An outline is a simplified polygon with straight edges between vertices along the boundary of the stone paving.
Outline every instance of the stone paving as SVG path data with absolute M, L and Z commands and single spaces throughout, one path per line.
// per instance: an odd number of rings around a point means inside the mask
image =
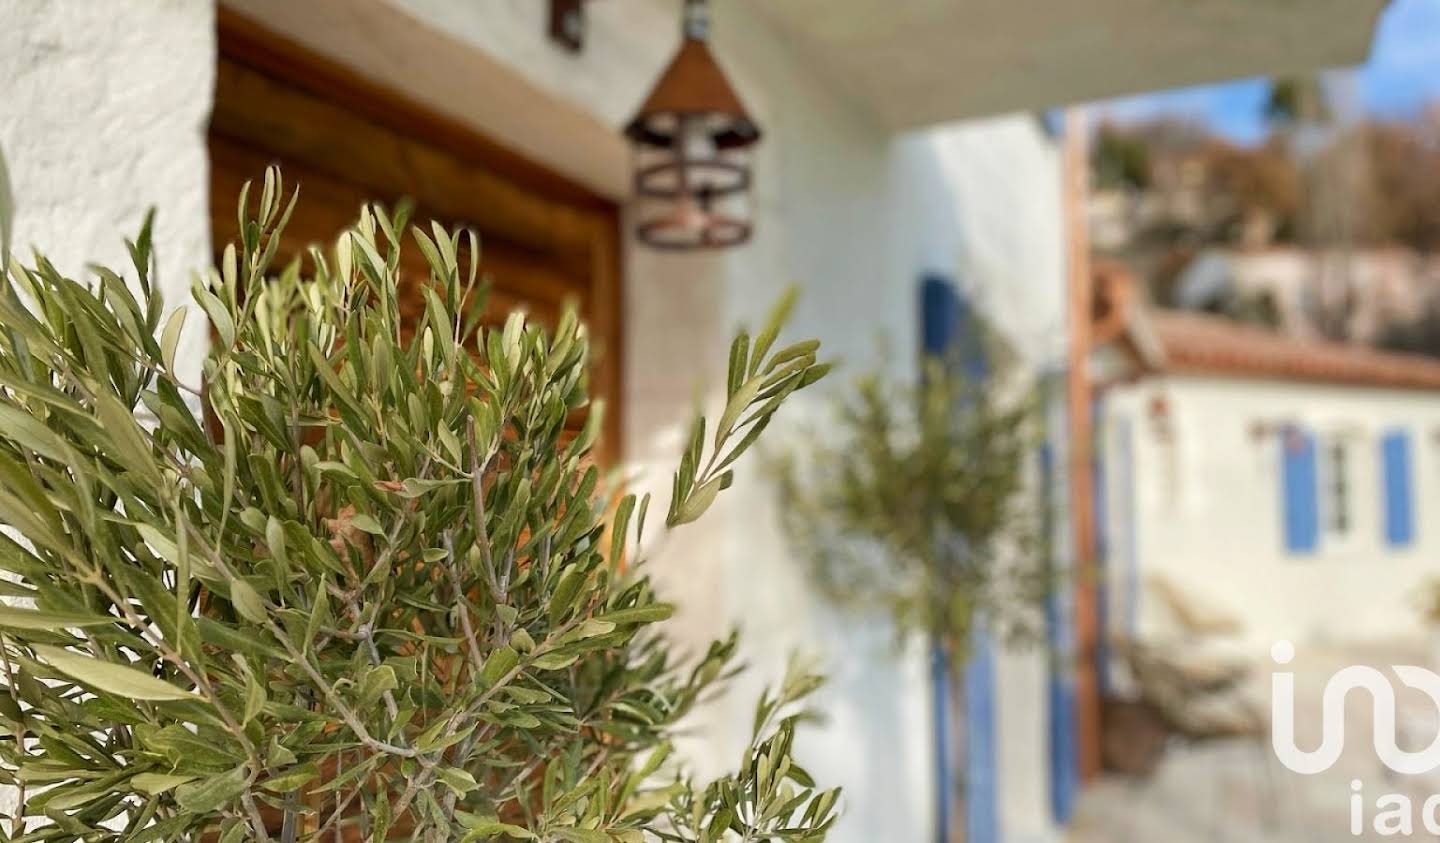
M 1428 796 L 1440 793 L 1440 775 L 1404 776 L 1392 773 L 1379 762 L 1372 745 L 1373 706 L 1367 693 L 1351 692 L 1345 710 L 1347 745 L 1337 765 L 1325 772 L 1307 777 L 1284 768 L 1271 750 L 1268 732 L 1255 738 L 1228 738 L 1197 742 L 1173 741 L 1158 769 L 1146 780 L 1107 778 L 1086 789 L 1068 839 L 1074 843 L 1310 843 L 1391 839 L 1374 828 L 1377 815 L 1390 817 L 1388 828 L 1400 830 L 1396 793 L 1409 800 L 1408 821 L 1412 836 L 1426 840 L 1440 836 L 1426 831 L 1422 809 Z M 1318 654 L 1313 648 L 1294 666 L 1297 692 L 1296 719 L 1297 745 L 1306 750 L 1319 745 L 1320 691 L 1337 668 L 1347 665 L 1432 664 L 1422 645 L 1336 648 Z M 1440 726 L 1440 713 L 1424 695 L 1403 689 L 1396 680 L 1397 694 L 1397 741 L 1402 749 L 1413 750 L 1429 746 Z M 1360 805 L 1362 834 L 1352 834 L 1353 807 Z M 1268 704 L 1269 673 L 1257 674 L 1265 689 L 1262 698 Z M 1352 800 L 1352 781 L 1361 783 L 1358 803 Z

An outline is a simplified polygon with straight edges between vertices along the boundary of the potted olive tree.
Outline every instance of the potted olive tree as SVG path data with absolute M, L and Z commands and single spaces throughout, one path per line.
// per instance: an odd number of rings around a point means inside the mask
M 988 634 L 1010 641 L 1035 639 L 1050 578 L 1038 495 L 1026 479 L 1041 438 L 1035 393 L 1015 387 L 1003 362 L 1012 359 L 1003 343 L 979 325 L 964 347 L 971 358 L 981 350 L 996 374 L 982 378 L 972 360 L 936 354 L 923 360 L 921 378 L 909 385 L 881 372 L 860 375 L 839 397 L 830 423 L 805 435 L 802 446 L 781 456 L 777 475 L 784 527 L 823 591 L 843 610 L 888 613 L 901 640 L 916 634 L 930 643 L 935 662 L 932 677 L 936 687 L 937 816 L 942 827 L 958 819 L 948 808 L 954 796 L 945 788 L 960 749 L 942 723 L 960 720 L 960 699 L 950 686 L 971 655 L 971 638 L 982 623 Z M 940 839 L 954 839 L 949 829 L 940 828 Z
M 692 662 L 679 659 L 652 626 L 672 613 L 655 595 L 629 539 L 645 528 L 649 500 L 603 495 L 599 470 L 588 457 L 603 411 L 586 397 L 586 330 L 570 312 L 550 332 L 513 313 L 500 329 L 486 326 L 473 237 L 438 227 L 408 231 L 406 218 L 370 206 L 332 248 L 281 268 L 270 266 L 295 199 L 272 170 L 257 195 L 239 197 L 242 238 L 192 291 L 214 337 L 199 391 L 174 376 L 184 309 L 168 310 L 152 286 L 149 225 L 131 245 L 133 278 L 100 268 L 89 285 L 65 277 L 42 258 L 10 270 L 0 301 L 0 539 L 0 780 L 18 789 L 18 805 L 0 835 L 14 840 L 235 841 L 819 841 L 835 819 L 837 792 L 819 789 L 790 755 L 798 708 L 819 680 L 797 671 L 760 702 L 753 739 L 733 775 L 699 784 L 668 760 L 670 734 L 700 696 L 730 674 L 734 640 L 717 642 Z M 731 368 L 738 383 L 717 426 L 698 420 L 676 475 L 666 526 L 697 520 L 730 481 L 730 467 L 786 397 L 822 376 L 813 345 L 776 348 L 777 322 Z M 430 265 L 420 324 L 401 324 L 399 253 L 411 239 Z M 578 433 L 566 421 L 589 413 Z

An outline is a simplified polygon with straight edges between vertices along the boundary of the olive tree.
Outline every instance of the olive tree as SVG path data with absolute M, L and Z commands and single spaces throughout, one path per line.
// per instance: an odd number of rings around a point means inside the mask
M 777 477 L 784 527 L 825 593 L 844 608 L 887 610 L 900 634 L 918 633 L 934 642 L 955 665 L 968 660 L 970 636 L 981 617 L 990 629 L 1013 639 L 1034 637 L 1038 609 L 1050 585 L 1042 515 L 1027 480 L 1041 438 L 1036 396 L 1004 376 L 981 377 L 962 361 L 932 355 L 922 362 L 922 377 L 908 385 L 878 371 L 861 374 L 837 397 L 833 415 L 778 461 Z M 996 362 L 1011 359 L 1007 347 L 981 326 L 972 345 Z
M 795 725 L 818 678 L 798 670 L 759 702 L 753 737 L 732 776 L 696 783 L 669 756 L 677 722 L 733 672 L 734 637 L 682 659 L 653 626 L 673 612 L 653 591 L 638 549 L 650 499 L 610 495 L 590 454 L 604 409 L 588 397 L 586 329 L 570 311 L 549 331 L 517 312 L 492 327 L 472 233 L 407 226 L 406 212 L 367 207 L 332 247 L 274 266 L 294 200 L 274 170 L 238 200 L 242 237 L 193 288 L 194 308 L 168 309 L 155 288 L 149 223 L 131 244 L 131 278 L 98 266 L 88 284 L 66 277 L 42 257 L 9 268 L 0 300 L 0 625 L 0 779 L 18 789 L 19 803 L 0 838 L 31 841 L 365 840 L 470 841 L 820 841 L 835 818 L 837 792 L 819 789 L 791 756 Z M 780 314 L 731 364 L 730 398 L 717 425 L 698 418 L 674 479 L 667 529 L 697 520 L 730 482 L 732 465 L 787 397 L 825 374 L 812 344 L 777 348 Z M 187 315 L 204 312 L 212 339 L 200 387 L 177 378 L 177 346 Z M 429 278 L 401 283 L 400 250 L 407 239 L 424 254 Z M 423 296 L 423 318 L 402 320 L 401 295 Z

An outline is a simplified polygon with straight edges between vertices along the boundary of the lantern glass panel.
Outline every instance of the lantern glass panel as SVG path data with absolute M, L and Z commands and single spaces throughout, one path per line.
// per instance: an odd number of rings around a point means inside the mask
M 716 248 L 744 243 L 750 234 L 749 149 L 718 150 L 707 160 L 687 160 L 679 149 L 637 146 L 635 157 L 637 180 L 636 218 L 642 239 L 654 247 L 675 249 Z

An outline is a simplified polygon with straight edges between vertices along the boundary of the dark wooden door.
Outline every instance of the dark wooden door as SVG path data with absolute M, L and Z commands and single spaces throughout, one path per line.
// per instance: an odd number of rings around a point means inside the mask
M 614 460 L 619 449 L 622 338 L 618 206 L 472 130 L 221 7 L 218 26 L 219 52 L 215 105 L 209 132 L 212 230 L 217 251 L 236 237 L 235 202 L 243 182 L 260 178 L 266 165 L 280 163 L 287 182 L 301 185 L 301 199 L 283 238 L 282 254 L 299 255 L 311 243 L 329 244 L 369 200 L 392 205 L 403 198 L 414 202 L 416 222 L 474 227 L 481 237 L 481 268 L 493 281 L 488 319 L 500 323 L 510 311 L 521 307 L 542 323 L 552 324 L 567 301 L 573 301 L 588 325 L 593 344 L 592 394 L 607 400 L 606 424 L 597 451 L 602 461 Z M 402 311 L 419 316 L 424 308 L 416 284 L 426 278 L 425 262 L 413 247 L 402 264 L 407 288 L 417 293 L 402 300 Z

